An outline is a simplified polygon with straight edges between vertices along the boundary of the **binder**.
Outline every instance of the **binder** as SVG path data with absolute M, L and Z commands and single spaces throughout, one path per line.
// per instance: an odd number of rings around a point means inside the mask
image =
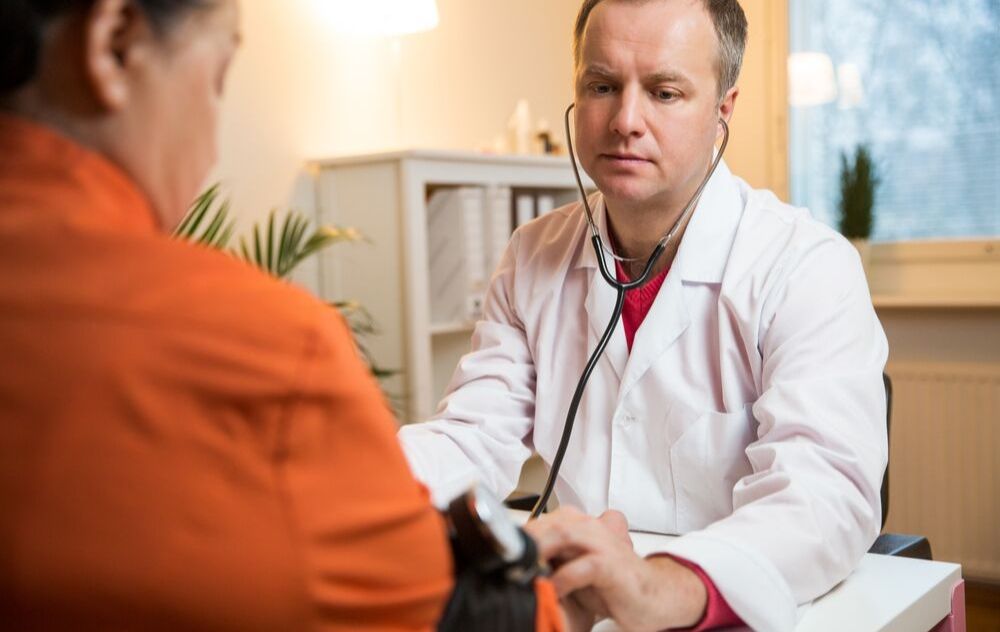
M 485 190 L 480 187 L 460 187 L 438 190 L 432 196 L 427 206 L 430 297 L 432 322 L 440 324 L 477 320 L 481 315 L 483 298 L 486 285 L 486 264 L 484 217 L 485 213 Z
M 488 254 L 487 261 L 487 277 L 491 278 L 497 267 L 510 239 L 513 230 L 511 218 L 512 190 L 508 187 L 499 186 L 491 188 L 488 192 L 489 203 L 486 207 L 487 215 L 484 224 L 487 228 L 487 237 L 486 250 Z
M 539 194 L 536 201 L 537 209 L 537 216 L 542 216 L 555 209 L 556 205 L 554 196 L 549 194 Z
M 534 219 L 535 215 L 535 201 L 533 195 L 526 193 L 522 193 L 517 195 L 515 203 L 515 219 L 517 227 L 523 225 Z

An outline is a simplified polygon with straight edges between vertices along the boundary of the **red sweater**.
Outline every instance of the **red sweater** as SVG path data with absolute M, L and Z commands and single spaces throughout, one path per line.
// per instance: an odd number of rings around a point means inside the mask
M 709 576 L 696 564 L 674 556 L 669 557 L 693 571 L 705 585 L 707 592 L 707 603 L 704 615 L 692 630 L 698 632 L 743 624 L 742 620 L 734 613 Z M 642 323 L 658 293 L 669 271 L 669 267 L 641 287 L 627 292 L 622 314 L 622 320 L 629 351 L 631 350 L 636 332 Z M 630 280 L 619 261 L 615 261 L 618 281 L 626 282 Z

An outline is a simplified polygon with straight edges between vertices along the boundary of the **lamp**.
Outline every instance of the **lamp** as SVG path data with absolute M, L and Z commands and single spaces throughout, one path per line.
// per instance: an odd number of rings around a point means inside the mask
M 849 109 L 858 107 L 864 103 L 865 96 L 862 77 L 860 69 L 855 63 L 843 63 L 838 66 L 837 73 L 840 92 L 839 107 L 842 109 Z
M 407 35 L 435 29 L 439 24 L 439 14 L 436 0 L 310 0 L 327 29 L 344 36 L 343 41 L 362 47 L 374 45 L 374 50 L 386 49 L 387 58 L 377 54 L 368 56 L 369 63 L 376 65 L 369 76 L 378 78 L 386 88 L 383 99 L 389 104 L 392 113 L 386 117 L 395 123 L 378 131 L 392 145 L 402 145 L 405 140 L 404 128 L 403 71 L 404 58 L 402 48 Z
M 389 36 L 402 35 L 435 29 L 439 22 L 439 14 L 435 0 L 329 0 L 334 18 L 334 29 L 343 33 L 363 35 Z
M 788 59 L 789 89 L 789 104 L 794 107 L 805 107 L 825 104 L 836 100 L 838 94 L 837 81 L 833 63 L 829 55 L 819 52 L 797 52 L 791 54 Z

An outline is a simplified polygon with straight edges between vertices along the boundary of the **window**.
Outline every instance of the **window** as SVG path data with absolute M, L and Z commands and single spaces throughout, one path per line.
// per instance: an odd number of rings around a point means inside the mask
M 1000 1 L 989 0 L 790 0 L 790 122 L 791 196 L 796 205 L 808 206 L 818 218 L 836 227 L 841 151 L 851 156 L 859 143 L 869 146 L 882 179 L 876 198 L 873 241 L 955 237 L 1000 236 Z

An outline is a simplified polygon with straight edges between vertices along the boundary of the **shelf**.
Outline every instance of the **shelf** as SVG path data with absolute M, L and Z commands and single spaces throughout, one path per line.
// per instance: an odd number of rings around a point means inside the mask
M 465 333 L 471 333 L 475 327 L 475 323 L 464 321 L 459 322 L 432 324 L 430 327 L 430 333 L 432 336 Z
M 371 246 L 351 251 L 350 255 L 332 254 L 321 258 L 321 286 L 324 297 L 353 296 L 366 306 L 380 327 L 380 334 L 372 340 L 372 355 L 380 365 L 403 368 L 399 388 L 409 394 L 403 419 L 425 419 L 431 417 L 459 361 L 469 350 L 476 319 L 457 318 L 452 322 L 442 322 L 452 315 L 464 317 L 465 311 L 444 311 L 436 314 L 440 322 L 433 321 L 428 206 L 432 190 L 444 187 L 480 187 L 489 192 L 508 187 L 515 193 L 553 195 L 556 206 L 576 199 L 576 181 L 567 157 L 496 155 L 459 151 L 417 149 L 356 156 L 331 157 L 309 163 L 317 182 L 317 206 L 323 223 L 353 226 L 371 239 Z M 499 240 L 490 242 L 493 253 Z M 584 187 L 594 186 L 586 178 Z
M 569 158 L 564 155 L 543 155 L 497 154 L 481 152 L 454 150 L 410 149 L 358 155 L 339 156 L 314 160 L 310 163 L 313 168 L 318 169 L 342 166 L 390 162 L 405 160 L 423 160 L 512 166 L 569 168 Z

